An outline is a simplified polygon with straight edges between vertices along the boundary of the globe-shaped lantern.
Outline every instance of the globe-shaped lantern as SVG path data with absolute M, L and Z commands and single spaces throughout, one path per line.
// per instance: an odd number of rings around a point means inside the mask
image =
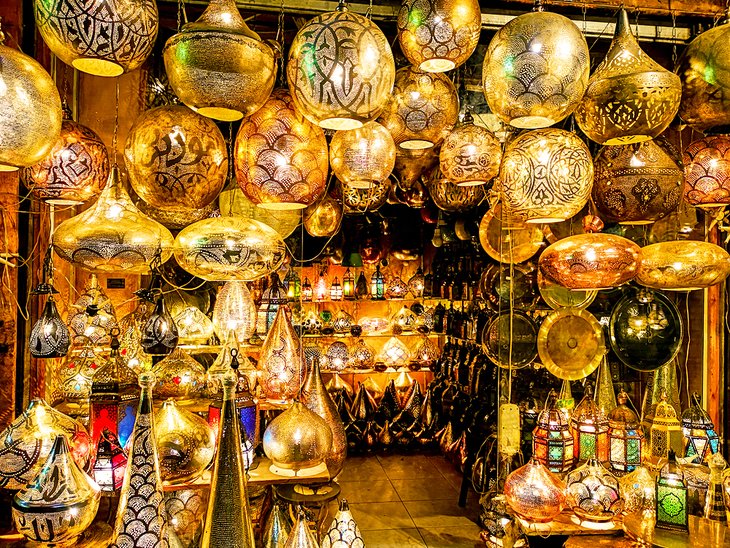
M 368 122 L 362 128 L 336 132 L 331 141 L 329 154 L 331 167 L 334 174 L 342 183 L 355 188 L 369 188 L 386 180 L 390 175 L 395 165 L 396 157 L 396 146 L 389 132 L 381 125 L 376 122 Z
M 685 182 L 684 193 L 684 200 L 694 206 L 703 208 L 718 207 L 723 207 L 730 204 L 730 135 L 711 135 L 692 142 L 684 151 Z
M 486 129 L 478 125 L 474 124 L 472 115 L 467 112 L 462 123 L 455 128 L 446 138 L 442 144 L 439 157 L 441 171 L 445 177 L 460 186 L 472 186 L 485 184 L 498 175 L 502 157 L 502 148 L 498 139 Z

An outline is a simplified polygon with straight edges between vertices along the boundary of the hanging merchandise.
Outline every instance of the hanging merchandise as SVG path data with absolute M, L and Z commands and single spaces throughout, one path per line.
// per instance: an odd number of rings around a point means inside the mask
M 259 307 L 256 311 L 256 321 L 254 333 L 258 336 L 264 337 L 270 330 L 274 322 L 280 307 L 287 304 L 288 300 L 287 294 L 283 286 L 277 273 L 272 273 L 269 278 L 270 282 L 268 287 L 261 296 Z M 239 339 L 239 343 L 246 341 Z
M 595 317 L 585 310 L 576 308 L 563 308 L 551 312 L 542 322 L 537 339 L 537 349 L 542 363 L 548 371 L 557 377 L 564 380 L 579 380 L 591 374 L 601 363 L 606 352 L 605 341 L 601 325 Z
M 619 473 L 631 472 L 641 466 L 646 450 L 646 444 L 638 415 L 627 405 L 629 401 L 628 394 L 622 389 L 618 396 L 618 406 L 608 413 L 608 425 L 609 461 L 613 470 Z
M 182 345 L 206 345 L 215 334 L 215 328 L 211 319 L 196 307 L 186 307 L 179 313 L 173 317 L 174 322 L 178 330 L 179 339 L 178 342 Z
M 147 299 L 146 288 L 140 292 L 134 292 L 138 299 L 134 310 L 122 318 L 118 323 L 120 348 L 119 353 L 126 362 L 127 366 L 137 373 L 143 370 L 148 370 L 152 368 L 152 358 L 143 351 L 141 344 L 141 331 L 146 322 L 149 318 L 153 311 L 153 303 Z
M 683 158 L 685 174 L 684 200 L 694 206 L 704 208 L 723 207 L 730 204 L 730 136 L 726 135 L 710 135 L 694 141 L 684 149 Z M 725 28 L 730 30 L 730 25 L 725 24 Z
M 512 510 L 519 516 L 531 522 L 550 522 L 561 512 L 566 504 L 565 485 L 562 480 L 552 473 L 542 464 L 537 460 L 533 458 L 525 465 L 509 474 L 505 480 L 504 489 L 506 500 Z
M 708 242 L 688 240 L 677 240 L 675 241 L 666 241 L 642 247 L 640 251 L 640 262 L 636 277 L 638 283 L 647 287 L 668 291 L 687 291 L 701 289 L 721 283 L 730 273 L 730 254 L 721 246 Z
M 156 381 L 153 392 L 155 398 L 162 401 L 170 398 L 179 403 L 194 402 L 203 397 L 206 389 L 206 375 L 205 368 L 183 350 L 177 347 L 168 355 L 157 363 L 152 369 Z
M 336 11 L 324 13 L 310 20 L 300 27 L 290 47 L 287 68 L 287 78 L 296 109 L 303 114 L 312 122 L 326 129 L 347 130 L 362 127 L 364 123 L 375 118 L 382 108 L 392 90 L 395 76 L 395 64 L 388 40 L 377 26 L 368 18 L 348 10 L 344 0 L 340 0 Z
M 320 200 L 309 206 L 303 211 L 303 224 L 305 229 L 311 236 L 318 237 L 332 237 L 338 232 L 341 226 L 343 215 L 343 207 L 340 202 L 328 194 L 325 194 Z
M 248 341 L 256 330 L 257 316 L 257 308 L 245 281 L 233 280 L 225 283 L 219 291 L 213 309 L 212 320 L 216 336 L 222 342 L 230 331 L 234 331 L 238 341 L 242 343 Z
M 249 29 L 233 0 L 215 0 L 208 5 L 202 15 L 194 22 L 185 24 L 179 32 L 166 41 L 163 51 L 165 69 L 171 87 L 179 99 L 185 104 L 202 115 L 227 122 L 236 121 L 257 111 L 271 94 L 275 79 L 275 51 L 254 32 Z
M 498 183 L 501 198 L 510 215 L 530 223 L 553 223 L 566 220 L 580 212 L 590 198 L 594 175 L 593 161 L 586 145 L 576 134 L 561 129 L 549 128 L 523 133 L 508 143 L 503 156 Z
M 136 199 L 136 205 L 140 211 L 154 220 L 171 230 L 180 230 L 198 221 L 214 216 L 218 212 L 216 199 L 205 207 L 198 209 L 181 209 L 173 208 L 169 209 L 164 207 L 160 208 L 155 207 L 148 204 L 140 199 Z
M 378 120 L 390 133 L 396 145 L 403 149 L 426 149 L 439 145 L 454 127 L 458 119 L 459 107 L 459 98 L 453 82 L 444 74 L 423 72 L 415 68 L 409 66 L 398 69 L 393 90 Z
M 106 185 L 95 204 L 83 212 L 60 223 L 53 234 L 53 246 L 58 255 L 65 260 L 93 272 L 107 273 L 148 274 L 152 260 L 159 255 L 162 264 L 171 256 L 173 240 L 170 231 L 138 210 L 134 205 L 122 184 L 118 168 L 115 164 L 111 169 Z
M 539 225 L 527 224 L 506 214 L 501 203 L 486 211 L 479 224 L 479 240 L 483 249 L 490 257 L 502 263 L 515 264 L 521 263 L 533 257 L 543 246 L 544 235 Z
M 567 503 L 581 521 L 602 523 L 609 522 L 615 518 L 620 517 L 623 506 L 618 479 L 612 473 L 603 466 L 598 458 L 590 458 L 587 462 L 568 474 L 566 478 L 566 486 Z
M 289 237 L 299 225 L 301 220 L 301 212 L 297 210 L 274 210 L 258 207 L 248 198 L 239 187 L 235 179 L 229 181 L 229 182 L 219 195 L 218 204 L 222 216 L 242 217 L 260 222 L 274 229 L 283 238 Z
M 555 391 L 551 389 L 544 408 L 538 416 L 536 426 L 533 432 L 533 461 L 541 463 L 550 471 L 556 473 L 565 472 L 572 469 L 574 461 L 574 439 L 568 421 L 568 414 L 558 407 L 559 403 Z
M 502 147 L 497 138 L 490 132 L 481 126 L 475 124 L 471 113 L 468 109 L 462 121 L 446 138 L 442 144 L 439 157 L 441 173 L 453 183 L 460 186 L 470 186 L 486 184 L 498 175 L 502 156 Z
M 575 110 L 583 96 L 589 81 L 590 57 L 587 43 L 582 33 L 574 23 L 564 16 L 543 11 L 542 1 L 538 1 L 533 12 L 515 17 L 497 31 L 486 50 L 482 70 L 482 82 L 486 99 L 491 111 L 504 122 L 518 128 L 542 128 L 555 124 L 568 116 Z
M 35 59 L 5 45 L 5 34 L 0 29 L 0 79 L 3 83 L 3 92 L 0 96 L 0 117 L 4 121 L 0 128 L 0 172 L 17 170 L 21 167 L 28 167 L 42 161 L 51 151 L 59 136 L 62 126 L 62 113 L 61 100 L 53 79 Z
M 493 317 L 485 327 L 481 335 L 481 342 L 488 357 L 500 367 L 517 369 L 528 365 L 534 361 L 537 356 L 537 348 L 538 328 L 534 321 L 523 312 L 513 311 L 505 311 Z
M 350 187 L 365 189 L 381 184 L 389 177 L 395 165 L 396 157 L 396 146 L 388 130 L 376 122 L 367 122 L 362 128 L 336 132 L 332 138 L 329 151 L 330 164 L 334 175 L 344 184 Z
M 684 456 L 697 463 L 709 462 L 712 455 L 718 454 L 720 447 L 720 441 L 713 422 L 706 410 L 701 405 L 697 392 L 692 394 L 691 405 L 681 413 L 682 428 L 685 444 Z
M 291 532 L 292 526 L 283 503 L 275 501 L 273 505 L 265 526 L 263 536 L 263 543 L 264 548 L 285 548 L 288 537 Z
M 353 517 L 346 499 L 341 499 L 339 503 L 339 508 L 323 537 L 320 544 L 321 548 L 365 548 L 365 542 L 360 531 L 358 526 Z
M 664 217 L 676 210 L 682 198 L 684 183 L 684 172 L 680 155 L 668 141 L 661 137 L 639 143 L 620 146 L 603 146 L 594 159 L 595 176 L 592 189 L 593 202 L 604 221 L 626 224 L 648 224 Z
M 299 391 L 306 373 L 306 365 L 302 361 L 300 354 L 300 342 L 292 326 L 287 306 L 280 306 L 260 352 L 259 362 L 261 369 L 261 374 L 259 381 L 263 393 L 267 399 L 285 402 L 291 400 Z
M 64 402 L 70 404 L 88 405 L 92 384 L 92 378 L 100 362 L 91 345 L 87 345 L 79 350 L 66 356 L 58 366 L 56 380 L 57 384 L 51 400 L 55 403 Z
M 676 115 L 679 108 L 682 89 L 680 78 L 651 59 L 641 48 L 631 31 L 627 12 L 622 7 L 618 12 L 614 36 L 606 56 L 591 75 L 584 95 L 575 112 L 576 121 L 583 132 L 592 140 L 605 145 L 620 145 L 644 141 L 658 136 L 667 128 Z
M 670 450 L 668 456 L 668 462 L 660 469 L 656 482 L 656 527 L 670 530 L 688 532 L 688 487 L 685 475 L 681 467 L 677 464 L 674 451 Z
M 573 411 L 570 417 L 570 426 L 573 437 L 574 454 L 576 462 L 594 459 L 601 463 L 609 459 L 609 442 L 608 435 L 609 423 L 606 415 L 602 413 L 594 400 L 591 384 L 586 384 L 584 397 Z
M 69 350 L 70 344 L 70 334 L 68 328 L 59 315 L 52 293 L 48 295 L 41 315 L 31 329 L 28 345 L 32 357 L 41 359 L 58 358 L 65 357 Z
M 381 185 L 376 185 L 370 188 L 366 189 L 355 188 L 351 186 L 340 183 L 339 188 L 342 195 L 342 201 L 345 214 L 359 214 L 376 211 L 385 204 L 393 184 L 390 178 L 384 181 Z
M 537 284 L 540 295 L 547 305 L 554 310 L 559 310 L 562 308 L 571 308 L 584 309 L 590 306 L 595 299 L 598 293 L 596 290 L 584 291 L 568 289 L 545 278 L 540 270 L 537 271 Z
M 484 186 L 459 186 L 454 184 L 443 176 L 439 168 L 432 173 L 426 185 L 430 196 L 436 206 L 441 210 L 450 213 L 464 212 L 475 207 L 484 201 L 486 195 L 484 190 Z
M 182 105 L 168 105 L 144 111 L 135 121 L 127 137 L 124 153 L 126 166 L 132 187 L 139 197 L 151 206 L 169 211 L 182 211 L 196 210 L 206 207 L 216 199 L 224 185 L 228 168 L 225 139 L 214 122 Z
M 154 311 L 142 328 L 141 333 L 140 344 L 145 353 L 153 355 L 165 355 L 169 354 L 176 348 L 179 336 L 177 327 L 172 317 L 166 309 L 163 296 L 159 295 L 157 299 Z
M 111 340 L 110 333 L 117 325 L 114 307 L 110 299 L 99 285 L 96 276 L 93 275 L 81 296 L 70 306 L 67 322 L 72 340 L 72 349 L 91 345 L 97 348 L 109 346 Z

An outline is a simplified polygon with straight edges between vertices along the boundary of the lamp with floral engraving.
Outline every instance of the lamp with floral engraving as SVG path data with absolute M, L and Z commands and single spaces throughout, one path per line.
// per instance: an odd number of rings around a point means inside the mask
M 373 121 L 366 123 L 362 128 L 336 132 L 330 143 L 330 164 L 335 177 L 344 184 L 354 188 L 366 189 L 382 183 L 389 177 L 395 165 L 396 157 L 396 145 L 388 130 L 378 123 Z
M 619 473 L 631 472 L 641 465 L 645 448 L 645 441 L 639 418 L 635 411 L 628 406 L 629 400 L 628 394 L 622 389 L 618 395 L 618 405 L 608 415 L 608 438 L 609 450 L 608 459 L 613 470 Z
M 236 331 L 236 336 L 239 342 L 244 342 L 251 338 L 256 327 L 256 306 L 252 298 L 246 282 L 238 280 L 232 280 L 223 285 L 217 296 L 212 315 L 212 319 L 216 334 L 221 342 L 225 337 L 230 330 Z
M 84 291 L 70 307 L 67 322 L 72 339 L 72 348 L 84 347 L 87 343 L 97 347 L 107 347 L 110 342 L 110 331 L 118 326 L 113 303 L 99 285 L 96 275 L 92 275 Z
M 722 282 L 730 273 L 730 255 L 723 247 L 709 242 L 690 240 L 670 240 L 641 247 L 639 267 L 636 276 L 636 281 L 640 284 L 651 288 L 669 291 L 687 291 L 705 288 Z
M 490 132 L 481 126 L 475 124 L 472 114 L 467 111 L 462 121 L 446 138 L 442 144 L 439 157 L 442 175 L 453 183 L 460 186 L 470 186 L 486 184 L 498 175 L 502 156 L 502 147 L 498 139 Z
M 550 522 L 562 511 L 566 503 L 565 488 L 565 483 L 536 458 L 532 458 L 528 463 L 509 474 L 504 482 L 504 491 L 507 502 L 512 510 L 521 517 L 531 522 Z
M 286 402 L 295 396 L 299 390 L 306 374 L 306 369 L 300 355 L 300 342 L 292 326 L 287 305 L 281 305 L 278 310 L 275 318 L 262 347 L 259 360 L 261 375 L 259 380 L 263 393 L 267 399 Z
M 684 200 L 695 207 L 705 208 L 723 207 L 730 204 L 730 135 L 709 135 L 703 138 L 693 141 L 684 151 L 683 155 L 685 175 Z M 730 28 L 730 24 L 725 26 Z
M 656 482 L 656 527 L 666 529 L 686 532 L 688 528 L 688 496 L 684 473 L 676 461 L 675 452 L 670 449 L 667 456 L 668 461 L 660 470 Z
M 593 390 L 591 384 L 586 384 L 584 397 L 571 413 L 570 424 L 574 442 L 573 446 L 576 461 L 583 461 L 595 458 L 602 462 L 608 460 L 609 453 L 608 438 L 609 423 L 606 417 L 598 407 L 593 397 Z
M 696 392 L 692 394 L 691 405 L 682 412 L 681 421 L 685 444 L 684 456 L 693 460 L 693 461 L 701 464 L 707 461 L 709 457 L 719 451 L 719 437 L 715 429 L 714 423 L 707 412 L 702 406 L 700 402 L 699 396 Z
M 574 439 L 569 426 L 567 415 L 557 407 L 557 393 L 551 389 L 544 408 L 537 417 L 537 424 L 533 433 L 533 459 L 543 464 L 552 472 L 566 472 L 572 468 L 574 461 Z
M 127 461 L 127 456 L 118 439 L 108 428 L 104 428 L 101 433 L 96 449 L 95 459 L 92 468 L 92 476 L 103 492 L 114 492 L 120 490 L 123 482 Z
M 684 439 L 681 426 L 674 408 L 667 400 L 666 392 L 662 392 L 661 396 L 661 400 L 657 405 L 652 418 L 649 430 L 649 458 L 655 463 L 668 458 L 670 451 L 675 454 L 682 454 L 684 447 Z
M 621 495 L 624 500 L 624 512 L 627 514 L 637 513 L 641 514 L 645 511 L 654 512 L 656 507 L 655 500 L 656 492 L 655 479 L 646 466 L 641 466 L 637 467 L 631 472 L 619 478 L 619 482 L 621 490 Z

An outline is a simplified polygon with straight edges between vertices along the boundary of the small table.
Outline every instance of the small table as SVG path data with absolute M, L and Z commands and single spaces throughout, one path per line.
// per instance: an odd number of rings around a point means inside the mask
M 665 548 L 685 548 L 689 547 L 706 548 L 721 548 L 730 547 L 730 535 L 726 524 L 691 515 L 689 517 L 689 532 L 687 533 L 655 528 L 655 520 L 651 518 L 645 518 L 640 514 L 630 514 L 624 517 L 623 526 L 625 531 L 628 536 L 637 540 L 644 545 Z

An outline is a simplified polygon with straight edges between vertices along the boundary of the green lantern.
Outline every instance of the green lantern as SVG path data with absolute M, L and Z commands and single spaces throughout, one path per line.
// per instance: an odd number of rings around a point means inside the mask
M 384 277 L 380 271 L 380 265 L 376 265 L 376 270 L 371 279 L 371 298 L 374 300 L 383 300 L 385 295 L 385 281 Z
M 683 472 L 677 463 L 674 451 L 670 449 L 667 462 L 660 470 L 656 483 L 656 525 L 658 528 L 688 532 L 688 509 L 687 490 Z

